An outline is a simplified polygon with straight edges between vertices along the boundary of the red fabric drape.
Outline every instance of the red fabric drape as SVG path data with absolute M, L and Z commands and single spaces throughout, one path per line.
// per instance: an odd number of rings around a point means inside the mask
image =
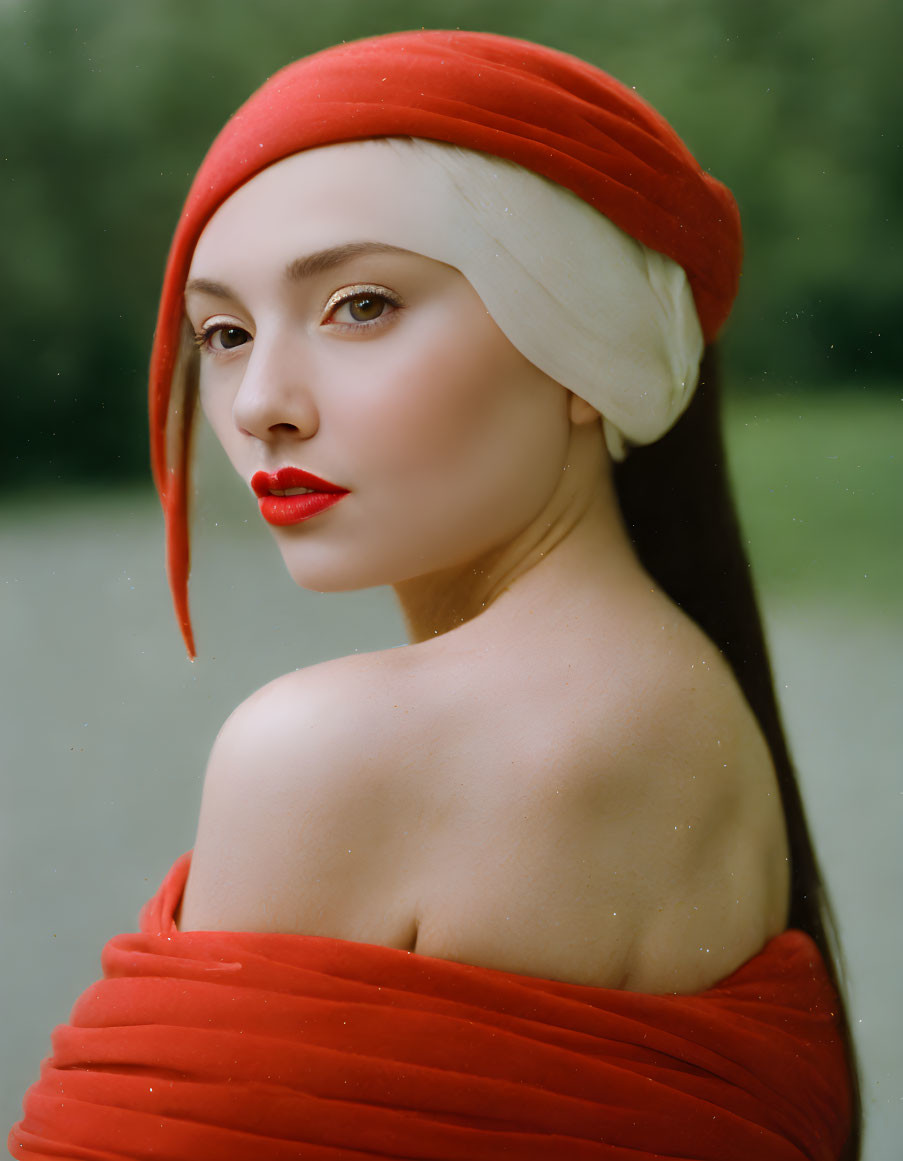
M 657 996 L 559 983 L 438 960 L 392 949 L 325 938 L 278 934 L 177 932 L 172 920 L 187 875 L 187 857 L 179 861 L 142 916 L 141 933 L 115 937 L 103 951 L 104 977 L 77 1000 L 70 1023 L 53 1032 L 53 1053 L 25 1100 L 23 1121 L 10 1132 L 10 1152 L 24 1161 L 159 1159 L 167 1161 L 259 1161 L 392 1158 L 545 1161 L 650 1161 L 663 1158 L 759 1161 L 836 1161 L 848 1128 L 848 1076 L 834 1014 L 836 1000 L 815 946 L 802 932 L 785 932 L 722 984 L 696 996 Z

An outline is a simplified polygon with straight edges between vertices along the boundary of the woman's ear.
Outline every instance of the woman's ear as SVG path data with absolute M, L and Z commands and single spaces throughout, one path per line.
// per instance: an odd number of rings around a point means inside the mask
M 588 402 L 570 391 L 569 396 L 569 420 L 576 425 L 583 425 L 597 421 L 601 418 L 601 413 Z

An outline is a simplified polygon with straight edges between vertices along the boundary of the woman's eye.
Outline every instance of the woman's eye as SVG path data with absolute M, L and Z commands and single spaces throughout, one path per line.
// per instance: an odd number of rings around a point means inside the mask
M 382 289 L 374 287 L 352 287 L 338 292 L 329 299 L 324 309 L 323 321 L 328 324 L 349 328 L 360 328 L 387 318 L 400 304 L 393 296 Z
M 382 315 L 387 304 L 385 299 L 379 296 L 370 294 L 363 294 L 350 299 L 340 307 L 336 314 L 340 315 L 344 309 L 355 322 L 368 322 L 374 320 Z
M 248 341 L 250 337 L 247 332 L 240 328 L 234 327 L 224 327 L 218 329 L 214 334 L 214 338 L 217 344 L 223 349 L 232 349 L 241 345 Z
M 248 332 L 242 328 L 234 326 L 215 325 L 202 329 L 194 338 L 199 347 L 215 351 L 228 351 L 238 348 L 251 340 Z

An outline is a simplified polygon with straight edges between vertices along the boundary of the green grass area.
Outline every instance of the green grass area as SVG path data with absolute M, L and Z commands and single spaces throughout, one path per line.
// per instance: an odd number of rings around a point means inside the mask
M 903 429 L 903 403 L 898 394 L 864 390 L 842 394 L 788 393 L 762 398 L 732 400 L 727 409 L 727 439 L 736 495 L 758 585 L 765 597 L 841 600 L 890 607 L 903 605 L 903 480 L 901 476 L 901 436 Z

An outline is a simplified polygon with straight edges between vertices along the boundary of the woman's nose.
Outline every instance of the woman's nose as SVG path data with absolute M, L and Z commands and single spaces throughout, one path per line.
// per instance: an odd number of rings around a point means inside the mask
M 309 385 L 305 380 L 302 357 L 287 344 L 270 343 L 267 347 L 257 339 L 233 405 L 233 419 L 239 429 L 261 440 L 283 437 L 308 439 L 316 433 L 319 425 L 319 414 Z

